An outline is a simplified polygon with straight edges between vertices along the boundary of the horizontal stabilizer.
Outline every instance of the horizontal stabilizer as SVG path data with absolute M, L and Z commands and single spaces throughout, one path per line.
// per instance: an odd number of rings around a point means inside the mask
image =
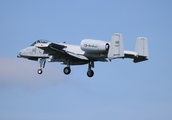
M 122 34 L 113 34 L 111 40 L 109 49 L 108 54 L 108 59 L 111 60 L 117 58 L 123 58 L 124 56 L 124 50 L 123 43 Z
M 139 54 L 138 55 L 135 59 L 134 57 L 133 63 L 134 61 L 135 63 L 143 61 L 148 60 L 148 47 L 147 38 L 143 37 L 138 37 L 136 42 L 135 51 L 135 52 Z

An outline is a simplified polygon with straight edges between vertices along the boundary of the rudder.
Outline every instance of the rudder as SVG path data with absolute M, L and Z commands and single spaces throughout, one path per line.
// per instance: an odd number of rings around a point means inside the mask
M 139 54 L 138 55 L 136 58 L 135 57 L 133 62 L 135 62 L 135 63 L 143 61 L 148 60 L 148 55 L 149 57 L 148 52 L 148 45 L 147 38 L 143 37 L 138 37 L 136 42 L 135 51 L 135 52 Z

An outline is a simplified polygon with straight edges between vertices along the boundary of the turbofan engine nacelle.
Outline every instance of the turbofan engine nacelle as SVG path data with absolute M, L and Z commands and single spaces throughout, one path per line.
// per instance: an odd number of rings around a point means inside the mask
M 98 40 L 88 39 L 84 39 L 83 41 L 82 39 L 80 46 L 83 51 L 88 52 L 95 52 L 93 53 L 100 52 L 98 53 L 102 52 L 103 53 L 108 52 L 109 48 L 109 43 L 104 41 Z

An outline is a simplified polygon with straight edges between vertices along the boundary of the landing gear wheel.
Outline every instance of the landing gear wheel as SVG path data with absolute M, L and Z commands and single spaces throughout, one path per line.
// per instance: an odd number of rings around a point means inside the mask
M 43 70 L 42 72 L 42 69 L 38 69 L 37 73 L 40 74 L 42 74 Z
M 89 70 L 87 73 L 88 78 L 89 77 L 92 77 L 94 75 L 94 71 L 93 70 Z
M 66 73 L 66 75 L 70 74 L 71 71 L 70 67 L 65 67 L 63 71 L 65 75 Z

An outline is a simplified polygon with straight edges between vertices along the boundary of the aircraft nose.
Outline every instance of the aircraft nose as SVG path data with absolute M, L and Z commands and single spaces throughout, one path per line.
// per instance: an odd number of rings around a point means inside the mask
M 18 58 L 22 57 L 23 54 L 25 50 L 24 48 L 23 50 L 21 50 L 17 56 Z
M 17 58 L 20 58 L 21 56 L 21 52 L 19 52 L 19 55 L 18 53 Z
M 20 58 L 21 56 L 21 51 L 20 51 L 17 56 L 17 58 Z

